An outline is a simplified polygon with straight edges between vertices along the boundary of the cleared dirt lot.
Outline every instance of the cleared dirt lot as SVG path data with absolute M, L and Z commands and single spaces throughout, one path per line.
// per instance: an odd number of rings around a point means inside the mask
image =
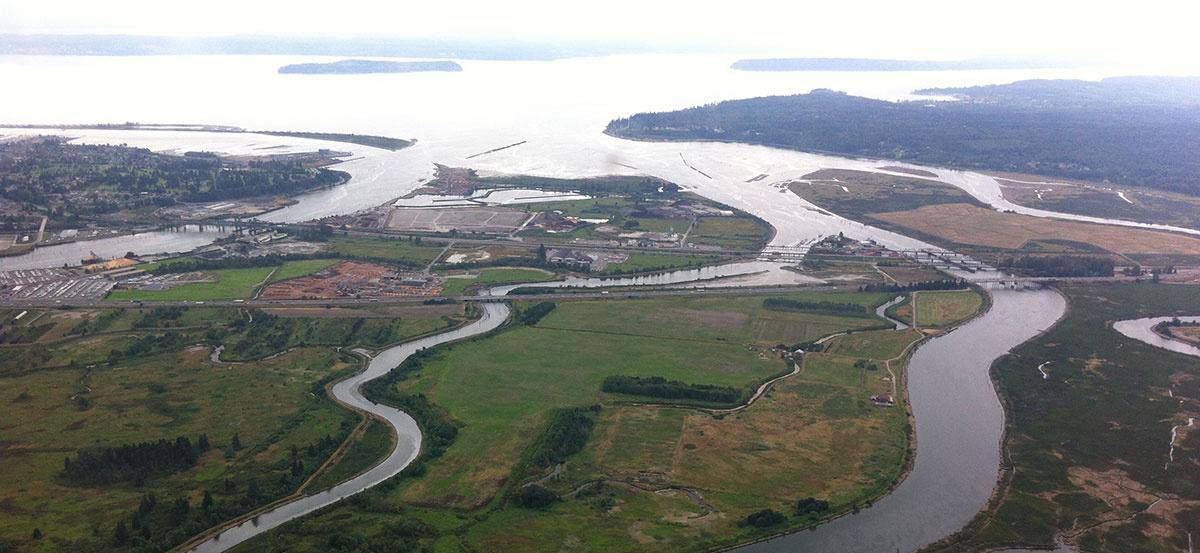
M 435 295 L 440 291 L 440 285 L 428 279 L 408 278 L 380 265 L 348 261 L 344 261 L 308 276 L 281 281 L 270 285 L 259 294 L 262 299 L 326 299 L 350 297 L 375 297 L 390 296 Z
M 1048 239 L 1067 240 L 1088 243 L 1115 253 L 1151 253 L 1200 254 L 1200 239 L 1166 232 L 1059 220 L 999 212 L 966 204 L 939 204 L 906 211 L 869 214 L 874 218 L 957 243 L 1009 249 L 1017 249 L 1030 240 Z
M 482 207 L 472 208 L 396 208 L 390 212 L 385 223 L 386 228 L 411 231 L 446 232 L 453 230 L 487 232 L 510 232 L 517 229 L 530 215 L 522 210 L 504 208 Z

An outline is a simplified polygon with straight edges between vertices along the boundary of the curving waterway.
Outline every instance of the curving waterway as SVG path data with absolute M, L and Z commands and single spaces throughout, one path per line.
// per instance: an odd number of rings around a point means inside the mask
M 992 306 L 988 312 L 949 333 L 929 340 L 917 348 L 908 365 L 908 392 L 915 423 L 917 449 L 912 473 L 890 494 L 875 502 L 872 506 L 815 528 L 735 549 L 739 553 L 873 553 L 915 550 L 945 537 L 962 528 L 984 507 L 996 484 L 999 469 L 1004 413 L 988 373 L 994 360 L 1053 325 L 1066 311 L 1066 300 L 1052 290 L 1018 290 L 1002 288 L 991 290 Z
M 1176 318 L 1184 322 L 1200 322 L 1200 316 L 1171 317 L 1165 316 L 1118 321 L 1113 324 L 1113 328 L 1124 336 L 1144 342 L 1148 344 L 1175 352 L 1193 356 L 1200 357 L 1200 347 L 1179 340 L 1167 338 L 1153 331 L 1153 327 L 1158 324 Z
M 816 528 L 739 548 L 740 553 L 824 552 L 833 553 L 910 551 L 942 538 L 961 528 L 984 506 L 997 481 L 1004 414 L 988 374 L 993 360 L 1054 324 L 1066 309 L 1065 300 L 1053 290 L 991 289 L 992 309 L 956 330 L 928 341 L 917 348 L 909 364 L 908 390 L 915 421 L 917 450 L 914 469 L 898 488 L 872 506 Z M 361 391 L 363 383 L 382 376 L 418 350 L 484 333 L 499 327 L 509 316 L 509 306 L 498 303 L 483 303 L 483 317 L 460 328 L 393 347 L 372 358 L 365 371 L 333 386 L 332 393 L 337 401 L 378 416 L 395 429 L 397 444 L 385 461 L 361 475 L 325 491 L 291 501 L 226 530 L 189 550 L 198 553 L 219 553 L 296 518 L 360 492 L 396 475 L 416 457 L 421 445 L 421 432 L 413 419 L 402 411 L 366 400 Z M 712 271 L 703 271 L 676 271 L 659 277 L 653 284 L 681 283 L 712 275 Z M 568 282 L 541 283 L 537 286 L 612 286 L 617 279 L 580 279 Z M 487 295 L 502 296 L 518 286 L 509 285 L 491 289 Z
M 368 412 L 384 421 L 393 428 L 396 438 L 395 447 L 384 461 L 356 477 L 319 493 L 302 497 L 278 506 L 238 525 L 225 530 L 188 550 L 200 553 L 213 553 L 225 551 L 249 539 L 309 513 L 363 491 L 395 475 L 414 460 L 420 451 L 422 437 L 416 421 L 403 411 L 381 404 L 372 402 L 364 397 L 361 389 L 364 383 L 386 374 L 415 352 L 445 343 L 482 334 L 499 327 L 508 319 L 509 307 L 502 303 L 484 303 L 481 317 L 467 325 L 439 334 L 404 343 L 386 350 L 372 358 L 363 372 L 334 384 L 331 395 L 339 402 L 352 408 Z

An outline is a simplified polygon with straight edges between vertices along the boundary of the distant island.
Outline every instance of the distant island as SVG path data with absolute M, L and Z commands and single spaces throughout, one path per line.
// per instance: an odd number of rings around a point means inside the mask
M 352 59 L 326 63 L 308 63 L 285 65 L 277 71 L 282 74 L 358 74 L 428 72 L 432 71 L 449 72 L 462 72 L 462 67 L 454 61 L 385 61 Z
M 764 58 L 738 60 L 731 65 L 731 69 L 747 71 L 935 71 L 958 70 L 1021 69 L 1065 67 L 1071 64 L 1049 61 L 1011 60 L 966 60 L 944 61 L 855 58 Z

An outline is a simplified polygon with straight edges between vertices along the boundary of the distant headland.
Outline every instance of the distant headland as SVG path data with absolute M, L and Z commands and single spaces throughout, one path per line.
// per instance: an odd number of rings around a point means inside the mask
M 286 65 L 279 68 L 278 72 L 282 74 L 355 74 L 429 72 L 429 71 L 456 72 L 462 71 L 462 67 L 458 63 L 451 61 L 385 61 L 352 59 L 326 63 L 307 63 Z

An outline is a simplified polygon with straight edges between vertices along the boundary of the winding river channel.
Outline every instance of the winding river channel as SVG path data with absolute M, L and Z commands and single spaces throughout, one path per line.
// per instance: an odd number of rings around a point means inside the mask
M 803 551 L 837 553 L 893 551 L 910 551 L 957 531 L 984 506 L 997 480 L 1004 415 L 988 373 L 993 360 L 1052 325 L 1066 310 L 1065 300 L 1054 291 L 998 288 L 991 290 L 992 306 L 987 312 L 958 329 L 923 343 L 915 352 L 909 364 L 908 390 L 916 423 L 917 449 L 914 469 L 897 489 L 870 507 L 816 528 L 739 548 L 742 553 Z M 508 317 L 509 307 L 505 303 L 485 302 L 481 318 L 458 329 L 395 346 L 373 357 L 365 371 L 333 386 L 333 397 L 341 403 L 376 415 L 394 428 L 398 443 L 386 460 L 358 477 L 327 490 L 288 502 L 224 531 L 189 550 L 199 553 L 218 553 L 294 519 L 369 488 L 398 473 L 417 456 L 422 438 L 415 421 L 403 412 L 365 399 L 360 391 L 364 382 L 380 377 L 420 349 L 482 334 L 501 326 Z M 711 274 L 707 271 L 679 271 L 656 278 L 654 284 L 684 283 Z M 612 286 L 621 279 L 580 279 L 569 283 L 573 286 Z M 518 286 L 494 287 L 487 295 L 502 296 Z M 565 286 L 567 282 L 537 284 L 541 286 Z
M 347 184 L 300 197 L 295 205 L 264 215 L 263 220 L 297 222 L 374 207 L 412 191 L 433 175 L 434 163 L 474 168 L 484 172 L 575 178 L 611 174 L 653 175 L 762 218 L 777 230 L 771 246 L 797 247 L 838 232 L 896 249 L 931 247 L 919 240 L 838 217 L 787 191 L 786 184 L 822 167 L 875 171 L 894 162 L 842 158 L 739 144 L 630 142 L 602 134 L 608 120 L 641 111 L 662 111 L 733 98 L 800 93 L 820 86 L 887 100 L 910 99 L 912 89 L 987 84 L 1031 78 L 1095 78 L 1121 73 L 1105 69 L 854 73 L 760 73 L 731 71 L 732 56 L 620 56 L 540 62 L 463 61 L 464 72 L 321 77 L 277 74 L 279 65 L 331 59 L 299 56 L 172 56 L 80 57 L 0 56 L 0 80 L 14 84 L 0 113 L 3 123 L 188 122 L 238 125 L 254 129 L 345 132 L 419 138 L 414 146 L 393 152 L 346 144 L 252 134 L 167 131 L 0 129 L 0 136 L 59 132 L 89 143 L 121 143 L 163 151 L 203 150 L 238 155 L 333 149 L 352 154 L 339 168 L 353 175 Z M 739 552 L 836 553 L 910 551 L 956 531 L 983 507 L 996 482 L 1004 415 L 987 372 L 994 359 L 1053 324 L 1065 312 L 1065 301 L 1054 291 L 992 289 L 992 309 L 964 326 L 920 345 L 909 364 L 908 390 L 916 423 L 917 447 L 914 470 L 894 492 L 855 515 L 843 517 L 815 529 L 743 547 Z M 458 329 L 393 347 L 372 358 L 363 372 L 333 386 L 334 399 L 377 416 L 395 429 L 398 444 L 383 463 L 333 488 L 280 505 L 193 547 L 196 552 L 221 552 L 284 523 L 374 486 L 406 467 L 420 451 L 421 435 L 414 420 L 403 412 L 365 400 L 361 384 L 386 373 L 416 350 L 481 334 L 502 325 L 510 313 L 504 303 L 484 303 L 482 318 Z M 36 250 L 30 255 L 0 259 L 0 269 L 50 267 L 79 261 L 82 246 L 105 256 L 187 250 L 217 237 L 200 233 L 155 233 Z M 538 286 L 640 286 L 706 282 L 704 286 L 800 283 L 803 276 L 756 262 L 619 280 L 586 279 Z M 924 167 L 998 209 L 1012 209 L 1037 216 L 1092 220 L 1014 206 L 1002 199 L 996 179 L 975 173 Z M 512 287 L 500 287 L 490 293 L 504 296 Z M 487 154 L 500 145 L 522 145 Z

